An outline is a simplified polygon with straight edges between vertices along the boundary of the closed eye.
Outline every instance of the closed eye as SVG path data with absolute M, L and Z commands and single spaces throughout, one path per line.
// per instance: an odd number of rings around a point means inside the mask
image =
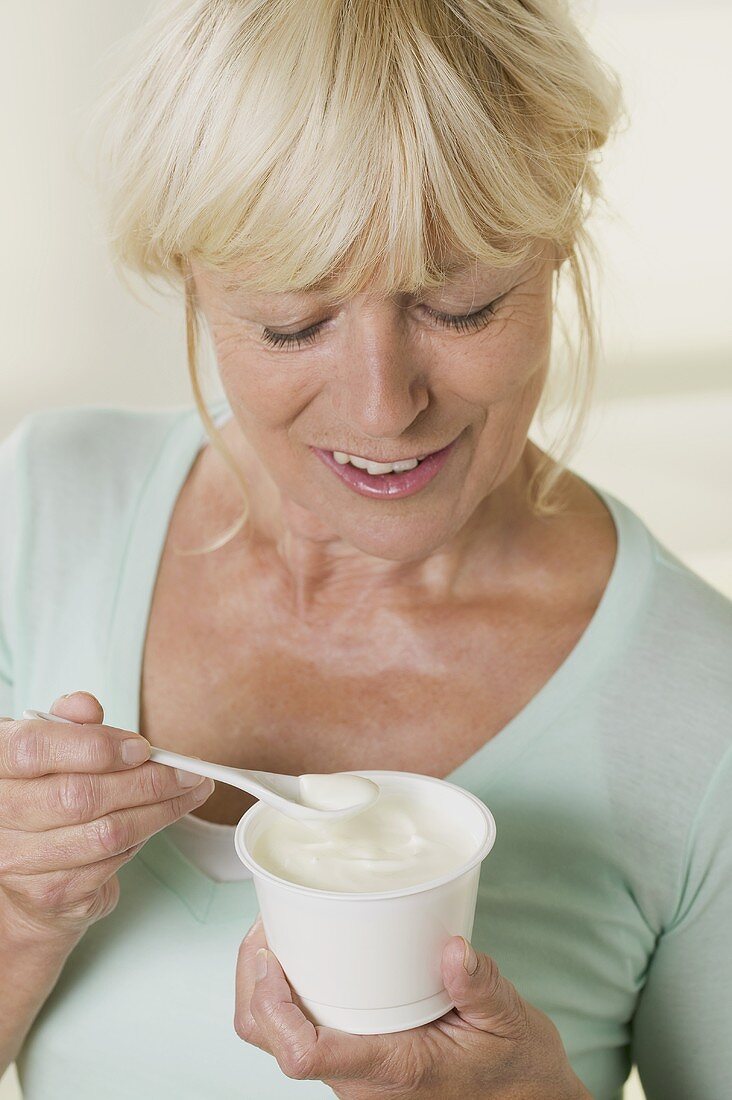
M 441 326 L 463 332 L 474 331 L 484 328 L 488 324 L 496 306 L 505 295 L 502 296 L 478 310 L 465 315 L 455 315 L 440 313 L 423 304 L 422 307 L 429 316 Z M 277 332 L 265 327 L 262 332 L 262 339 L 271 346 L 277 348 L 301 347 L 313 343 L 325 322 L 320 322 L 294 333 L 285 333 Z
M 492 315 L 495 307 L 500 299 L 496 299 L 481 309 L 465 315 L 453 315 L 439 313 L 426 306 L 422 306 L 428 314 L 442 326 L 462 331 L 473 331 L 484 327 L 488 320 Z

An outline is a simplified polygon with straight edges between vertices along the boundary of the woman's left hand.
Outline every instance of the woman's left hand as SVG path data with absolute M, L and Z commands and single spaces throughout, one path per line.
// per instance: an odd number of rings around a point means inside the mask
M 239 1037 L 273 1055 L 284 1073 L 294 1079 L 321 1079 L 342 1100 L 370 1100 L 374 1098 L 395 1097 L 443 1100 L 485 1097 L 500 1100 L 593 1100 L 570 1066 L 558 1031 L 548 1016 L 521 998 L 488 955 L 478 954 L 460 936 L 451 938 L 442 955 L 442 980 L 456 1008 L 430 1024 L 399 1033 L 365 1036 L 354 1035 L 310 1023 L 299 1007 L 278 960 L 267 947 L 260 918 L 240 945 L 237 968 L 235 1029 Z

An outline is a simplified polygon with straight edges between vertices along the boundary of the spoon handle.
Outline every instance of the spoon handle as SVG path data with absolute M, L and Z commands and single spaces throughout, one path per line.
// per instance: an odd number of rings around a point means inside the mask
M 167 750 L 151 747 L 150 760 L 166 765 L 182 769 L 241 789 L 258 796 L 259 785 L 252 781 L 247 783 L 245 776 L 240 769 L 236 769 L 180 754 Z

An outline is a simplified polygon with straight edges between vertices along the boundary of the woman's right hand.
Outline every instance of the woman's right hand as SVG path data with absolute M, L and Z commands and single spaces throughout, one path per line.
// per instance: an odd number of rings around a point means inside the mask
M 81 691 L 56 701 L 51 712 L 82 724 L 76 726 L 39 720 L 0 719 L 0 930 L 23 943 L 41 937 L 77 941 L 90 925 L 114 910 L 120 893 L 116 871 L 131 859 L 149 837 L 203 803 L 215 789 L 212 780 L 193 775 L 180 783 L 175 769 L 149 760 L 150 742 L 136 733 L 102 725 L 104 712 L 97 698 Z M 124 760 L 124 746 L 133 746 L 138 755 L 133 760 Z

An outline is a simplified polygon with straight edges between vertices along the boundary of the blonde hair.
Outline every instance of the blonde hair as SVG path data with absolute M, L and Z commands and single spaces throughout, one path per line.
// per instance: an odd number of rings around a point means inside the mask
M 563 264 L 569 267 L 577 305 L 579 337 L 569 356 L 570 411 L 559 452 L 544 454 L 530 486 L 531 505 L 541 515 L 562 508 L 558 483 L 587 413 L 599 346 L 590 274 L 597 255 L 585 221 L 600 192 L 594 157 L 624 113 L 618 77 L 593 54 L 563 0 L 163 0 L 123 46 L 123 70 L 109 83 L 93 115 L 97 188 L 102 199 L 106 237 L 118 275 L 132 270 L 152 286 L 157 277 L 184 294 L 189 372 L 195 400 L 210 440 L 230 467 L 246 499 L 245 479 L 208 414 L 198 374 L 201 321 L 187 261 L 192 257 L 213 269 L 232 272 L 248 267 L 247 286 L 260 290 L 306 289 L 327 279 L 333 298 L 347 298 L 377 280 L 383 293 L 421 293 L 446 281 L 448 256 L 458 253 L 499 268 L 521 263 L 539 240 L 552 242 L 562 260 L 553 284 L 555 307 Z M 208 550 L 227 542 L 246 521 L 246 509 L 235 526 Z M 551 387 L 545 386 L 540 408 L 547 409 Z M 559 317 L 568 347 L 572 337 Z

